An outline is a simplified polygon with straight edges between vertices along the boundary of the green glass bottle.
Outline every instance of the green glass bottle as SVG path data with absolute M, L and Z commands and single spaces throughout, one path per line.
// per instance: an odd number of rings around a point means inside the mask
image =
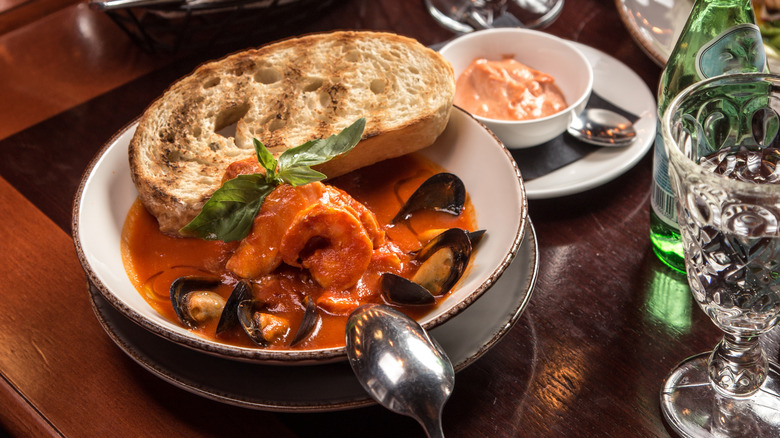
M 660 77 L 658 92 L 658 124 L 653 161 L 653 175 L 650 217 L 650 237 L 654 252 L 664 263 L 677 270 L 684 272 L 683 252 L 677 221 L 674 198 L 668 176 L 668 161 L 665 151 L 660 126 L 661 116 L 672 99 L 681 91 L 692 84 L 707 78 L 727 73 L 767 71 L 766 57 L 759 29 L 756 25 L 755 15 L 750 0 L 696 0 L 689 17 Z

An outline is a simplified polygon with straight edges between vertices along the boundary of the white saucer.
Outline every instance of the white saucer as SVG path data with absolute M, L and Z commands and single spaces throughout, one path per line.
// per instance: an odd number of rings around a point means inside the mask
M 612 56 L 583 44 L 571 42 L 586 56 L 593 66 L 594 74 L 593 90 L 609 102 L 640 117 L 635 124 L 637 138 L 630 146 L 623 148 L 601 148 L 572 163 L 538 178 L 524 182 L 528 199 L 539 199 L 552 198 L 579 193 L 609 182 L 632 168 L 647 152 L 654 143 L 657 123 L 655 97 L 642 79 L 630 68 Z
M 97 318 L 111 339 L 129 356 L 144 368 L 166 381 L 192 393 L 225 403 L 254 409 L 291 412 L 312 412 L 348 409 L 373 404 L 373 400 L 365 393 L 346 362 L 307 366 L 262 365 L 226 359 L 202 353 L 176 344 L 156 335 L 137 325 L 111 306 L 98 291 L 90 287 L 92 305 Z M 457 316 L 431 330 L 432 335 L 443 346 L 458 372 L 475 361 L 490 349 L 509 331 L 519 318 L 530 300 L 538 272 L 538 247 L 534 230 L 530 220 L 525 236 L 514 260 L 497 282 L 469 307 Z

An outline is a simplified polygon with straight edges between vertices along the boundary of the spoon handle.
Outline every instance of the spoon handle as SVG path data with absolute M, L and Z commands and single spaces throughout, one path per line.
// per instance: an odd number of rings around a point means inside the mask
M 444 438 L 442 426 L 441 417 L 439 416 L 431 416 L 424 419 L 419 419 L 420 424 L 422 425 L 426 432 L 428 438 Z

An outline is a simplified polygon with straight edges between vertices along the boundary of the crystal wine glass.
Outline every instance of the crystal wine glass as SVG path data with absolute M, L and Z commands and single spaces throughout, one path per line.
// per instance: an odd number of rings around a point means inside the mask
M 426 7 L 431 15 L 443 26 L 457 33 L 465 33 L 477 30 L 496 27 L 522 27 L 534 29 L 544 28 L 554 21 L 562 10 L 564 0 L 425 0 Z
M 721 76 L 690 86 L 671 102 L 663 117 L 662 131 L 670 163 L 669 173 L 677 201 L 677 212 L 689 285 L 696 301 L 724 335 L 713 351 L 687 359 L 671 372 L 661 393 L 662 410 L 669 424 L 684 437 L 726 436 L 779 437 L 780 431 L 780 368 L 768 360 L 758 338 L 777 324 L 780 317 L 780 182 L 780 116 L 780 76 L 758 73 Z

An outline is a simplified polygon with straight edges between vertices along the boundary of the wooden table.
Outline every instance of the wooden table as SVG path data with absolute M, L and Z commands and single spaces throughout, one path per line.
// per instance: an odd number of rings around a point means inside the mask
M 59 9 L 0 36 L 0 218 L 2 312 L 0 320 L 0 425 L 12 436 L 362 436 L 391 437 L 424 435 L 414 421 L 376 406 L 332 413 L 271 413 L 226 405 L 193 395 L 151 375 L 120 351 L 102 330 L 90 307 L 84 275 L 78 262 L 70 236 L 72 200 L 84 167 L 109 137 L 139 114 L 167 85 L 199 63 L 234 50 L 294 34 L 340 28 L 391 30 L 431 44 L 453 36 L 428 17 L 421 0 L 345 0 L 303 23 L 227 47 L 219 46 L 195 52 L 147 54 L 134 46 L 110 20 L 82 4 Z M 498 345 L 457 376 L 456 388 L 444 411 L 444 432 L 457 437 L 542 436 L 668 436 L 657 402 L 663 379 L 679 360 L 714 346 L 719 333 L 692 301 L 685 279 L 659 263 L 649 247 L 648 224 L 651 162 L 649 153 L 638 165 L 614 181 L 576 196 L 530 202 L 530 214 L 538 232 L 541 266 L 533 299 L 518 323 Z M 610 53 L 633 68 L 654 91 L 660 70 L 629 37 L 611 0 L 579 0 L 567 2 L 560 17 L 547 31 Z

